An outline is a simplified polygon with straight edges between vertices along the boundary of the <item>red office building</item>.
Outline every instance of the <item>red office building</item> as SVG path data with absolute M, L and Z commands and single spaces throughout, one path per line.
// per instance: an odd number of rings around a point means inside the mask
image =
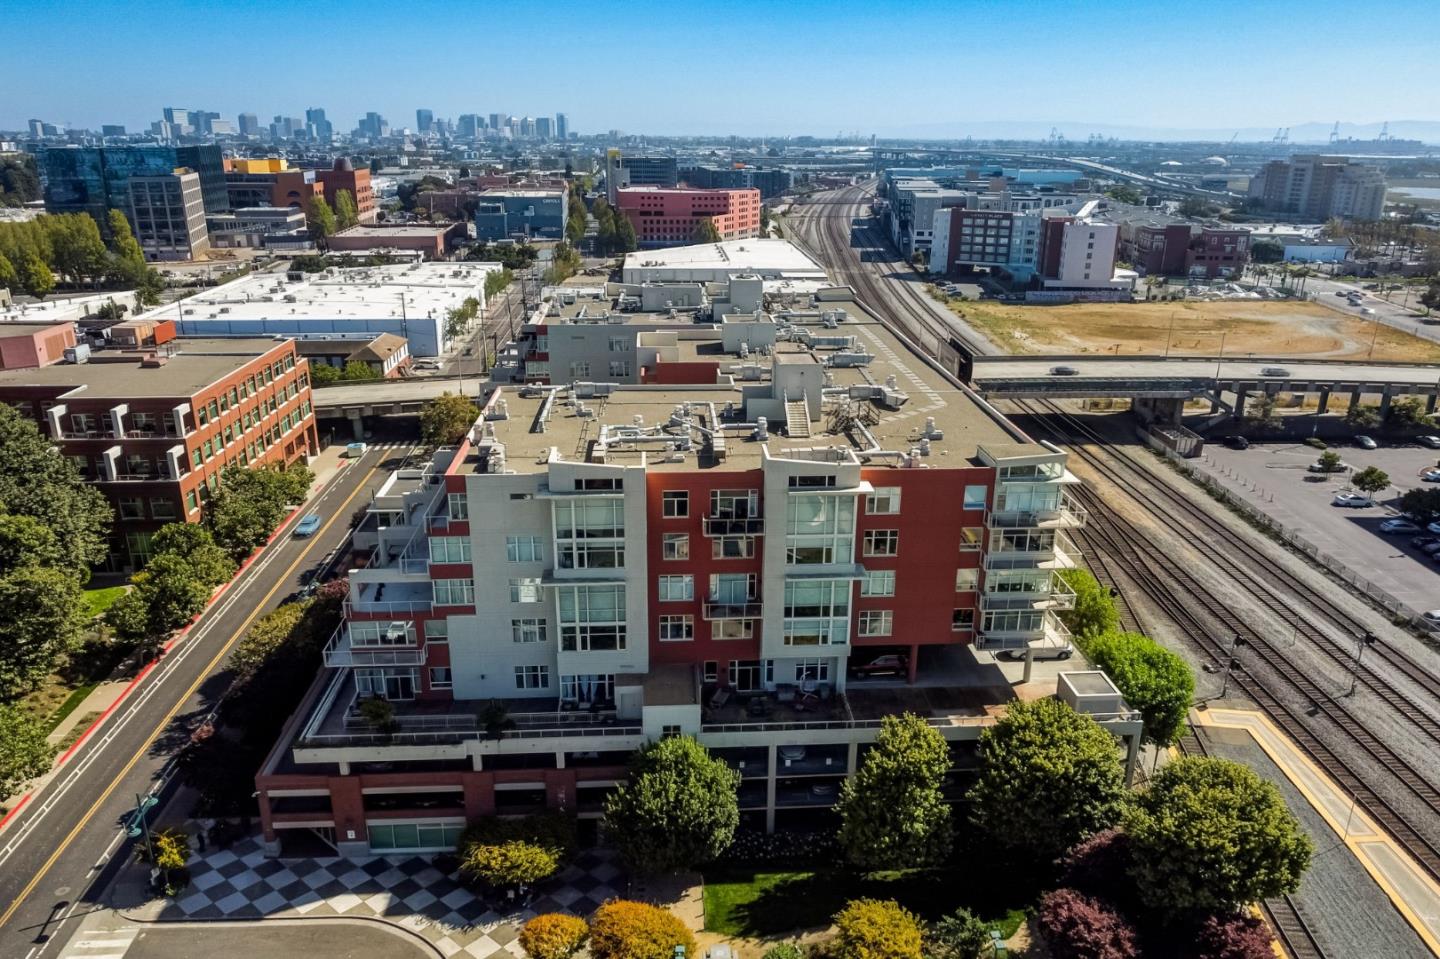
M 619 211 L 629 219 L 635 229 L 639 245 L 643 247 L 687 245 L 695 242 L 696 228 L 704 220 L 711 220 L 721 241 L 759 236 L 761 204 L 759 189 L 703 189 L 644 187 L 618 189 L 616 205 Z

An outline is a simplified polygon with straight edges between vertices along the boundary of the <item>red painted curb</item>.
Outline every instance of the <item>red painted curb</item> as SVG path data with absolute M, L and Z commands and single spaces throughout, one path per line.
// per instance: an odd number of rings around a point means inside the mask
M 2 818 L 0 818 L 0 830 L 2 830 L 9 821 L 13 817 L 24 807 L 33 796 L 33 791 L 25 794 L 13 809 Z

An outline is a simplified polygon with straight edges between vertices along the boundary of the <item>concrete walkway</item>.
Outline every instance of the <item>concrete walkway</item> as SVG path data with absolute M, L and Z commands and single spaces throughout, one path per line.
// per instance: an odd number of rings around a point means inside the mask
M 48 741 L 57 744 L 65 740 L 79 722 L 87 717 L 93 721 L 96 714 L 103 713 L 118 701 L 130 684 L 129 678 L 121 680 L 109 680 L 97 685 L 84 700 L 69 713 L 47 737 Z
M 1353 801 L 1353 797 L 1331 779 L 1261 713 L 1248 710 L 1215 708 L 1191 710 L 1195 725 L 1246 731 L 1339 837 L 1431 951 L 1440 956 L 1440 887 L 1406 852 Z

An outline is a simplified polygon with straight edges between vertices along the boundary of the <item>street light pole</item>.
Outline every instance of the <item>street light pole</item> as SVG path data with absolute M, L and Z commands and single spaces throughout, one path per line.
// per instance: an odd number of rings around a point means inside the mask
M 1358 670 L 1366 648 L 1377 643 L 1379 638 L 1367 630 L 1357 641 L 1357 652 L 1351 664 L 1351 681 L 1346 696 L 1353 696 L 1357 688 L 1358 676 Z
M 1222 680 L 1222 688 L 1217 698 L 1223 699 L 1227 696 L 1232 672 L 1235 668 L 1239 668 L 1238 650 L 1249 643 L 1237 634 L 1233 638 L 1230 648 L 1227 653 L 1225 667 Z

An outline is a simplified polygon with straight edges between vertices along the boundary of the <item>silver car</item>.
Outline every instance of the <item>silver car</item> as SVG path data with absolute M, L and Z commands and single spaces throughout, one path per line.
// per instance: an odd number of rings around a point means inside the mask
M 1072 657 L 1075 651 L 1073 644 L 1065 642 L 1056 644 L 1044 644 L 1040 643 L 1029 645 L 1032 660 L 1067 660 Z M 1022 648 L 1001 650 L 995 654 L 997 658 L 1015 661 L 1024 660 L 1027 650 Z

